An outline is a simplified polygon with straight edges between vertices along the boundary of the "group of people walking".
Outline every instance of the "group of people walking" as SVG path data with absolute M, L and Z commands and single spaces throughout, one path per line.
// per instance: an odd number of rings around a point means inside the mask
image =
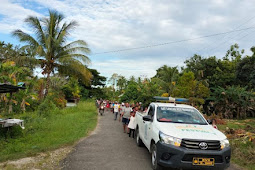
M 97 106 L 104 105 L 105 105 L 105 109 L 112 112 L 114 116 L 114 121 L 121 121 L 123 125 L 123 131 L 124 133 L 128 133 L 130 138 L 132 135 L 133 139 L 135 135 L 136 121 L 135 116 L 138 111 L 142 112 L 144 110 L 141 104 L 143 103 L 137 103 L 135 104 L 123 103 L 104 101 L 103 101 Z

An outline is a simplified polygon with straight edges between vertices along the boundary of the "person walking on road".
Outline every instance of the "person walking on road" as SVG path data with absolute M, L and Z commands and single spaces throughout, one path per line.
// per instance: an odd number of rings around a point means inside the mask
M 113 107 L 114 107 L 114 116 L 115 116 L 114 120 L 117 120 L 118 115 L 120 110 L 120 106 L 116 101 Z
M 130 120 L 128 125 L 129 131 L 129 137 L 131 136 L 131 132 L 134 139 L 134 137 L 136 125 L 135 114 L 132 110 Z
M 122 103 L 120 107 L 120 111 L 119 122 L 120 122 L 122 115 L 122 113 L 125 107 L 125 103 Z
M 130 114 L 130 113 L 132 110 L 129 106 L 128 102 L 127 104 L 126 102 L 124 109 L 123 107 L 122 116 L 122 121 L 123 125 L 124 133 L 128 133 L 128 127 L 127 127 L 129 122 Z

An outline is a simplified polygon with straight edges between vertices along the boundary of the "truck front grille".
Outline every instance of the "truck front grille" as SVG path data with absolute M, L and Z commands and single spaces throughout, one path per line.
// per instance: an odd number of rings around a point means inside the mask
M 186 139 L 182 139 L 181 146 L 182 147 L 184 147 L 190 149 L 198 149 L 202 150 L 202 149 L 199 145 L 201 144 L 199 143 L 205 143 L 207 144 L 207 148 L 206 149 L 204 148 L 203 150 L 220 150 L 221 148 L 221 146 L 220 141 L 214 140 L 198 140 Z

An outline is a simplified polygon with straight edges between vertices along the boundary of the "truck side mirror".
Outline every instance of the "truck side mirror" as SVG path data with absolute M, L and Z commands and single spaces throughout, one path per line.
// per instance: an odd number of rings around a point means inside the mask
M 147 115 L 143 117 L 143 120 L 146 121 L 152 121 L 152 119 L 151 115 Z
M 206 121 L 210 124 L 212 124 L 212 121 L 209 119 Z

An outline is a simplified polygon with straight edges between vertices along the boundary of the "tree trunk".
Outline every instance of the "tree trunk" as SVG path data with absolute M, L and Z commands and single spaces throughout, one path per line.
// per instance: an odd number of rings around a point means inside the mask
M 26 111 L 25 104 L 25 99 L 22 99 L 21 106 L 20 104 L 21 107 L 21 109 L 24 113 Z
M 12 104 L 12 97 L 13 95 L 11 91 L 10 95 L 9 104 L 9 108 L 8 112 L 9 114 L 13 111 Z
M 240 119 L 240 109 L 237 105 L 237 119 Z
M 44 98 L 46 98 L 47 97 L 50 85 L 50 73 L 47 74 L 46 82 L 45 93 Z

